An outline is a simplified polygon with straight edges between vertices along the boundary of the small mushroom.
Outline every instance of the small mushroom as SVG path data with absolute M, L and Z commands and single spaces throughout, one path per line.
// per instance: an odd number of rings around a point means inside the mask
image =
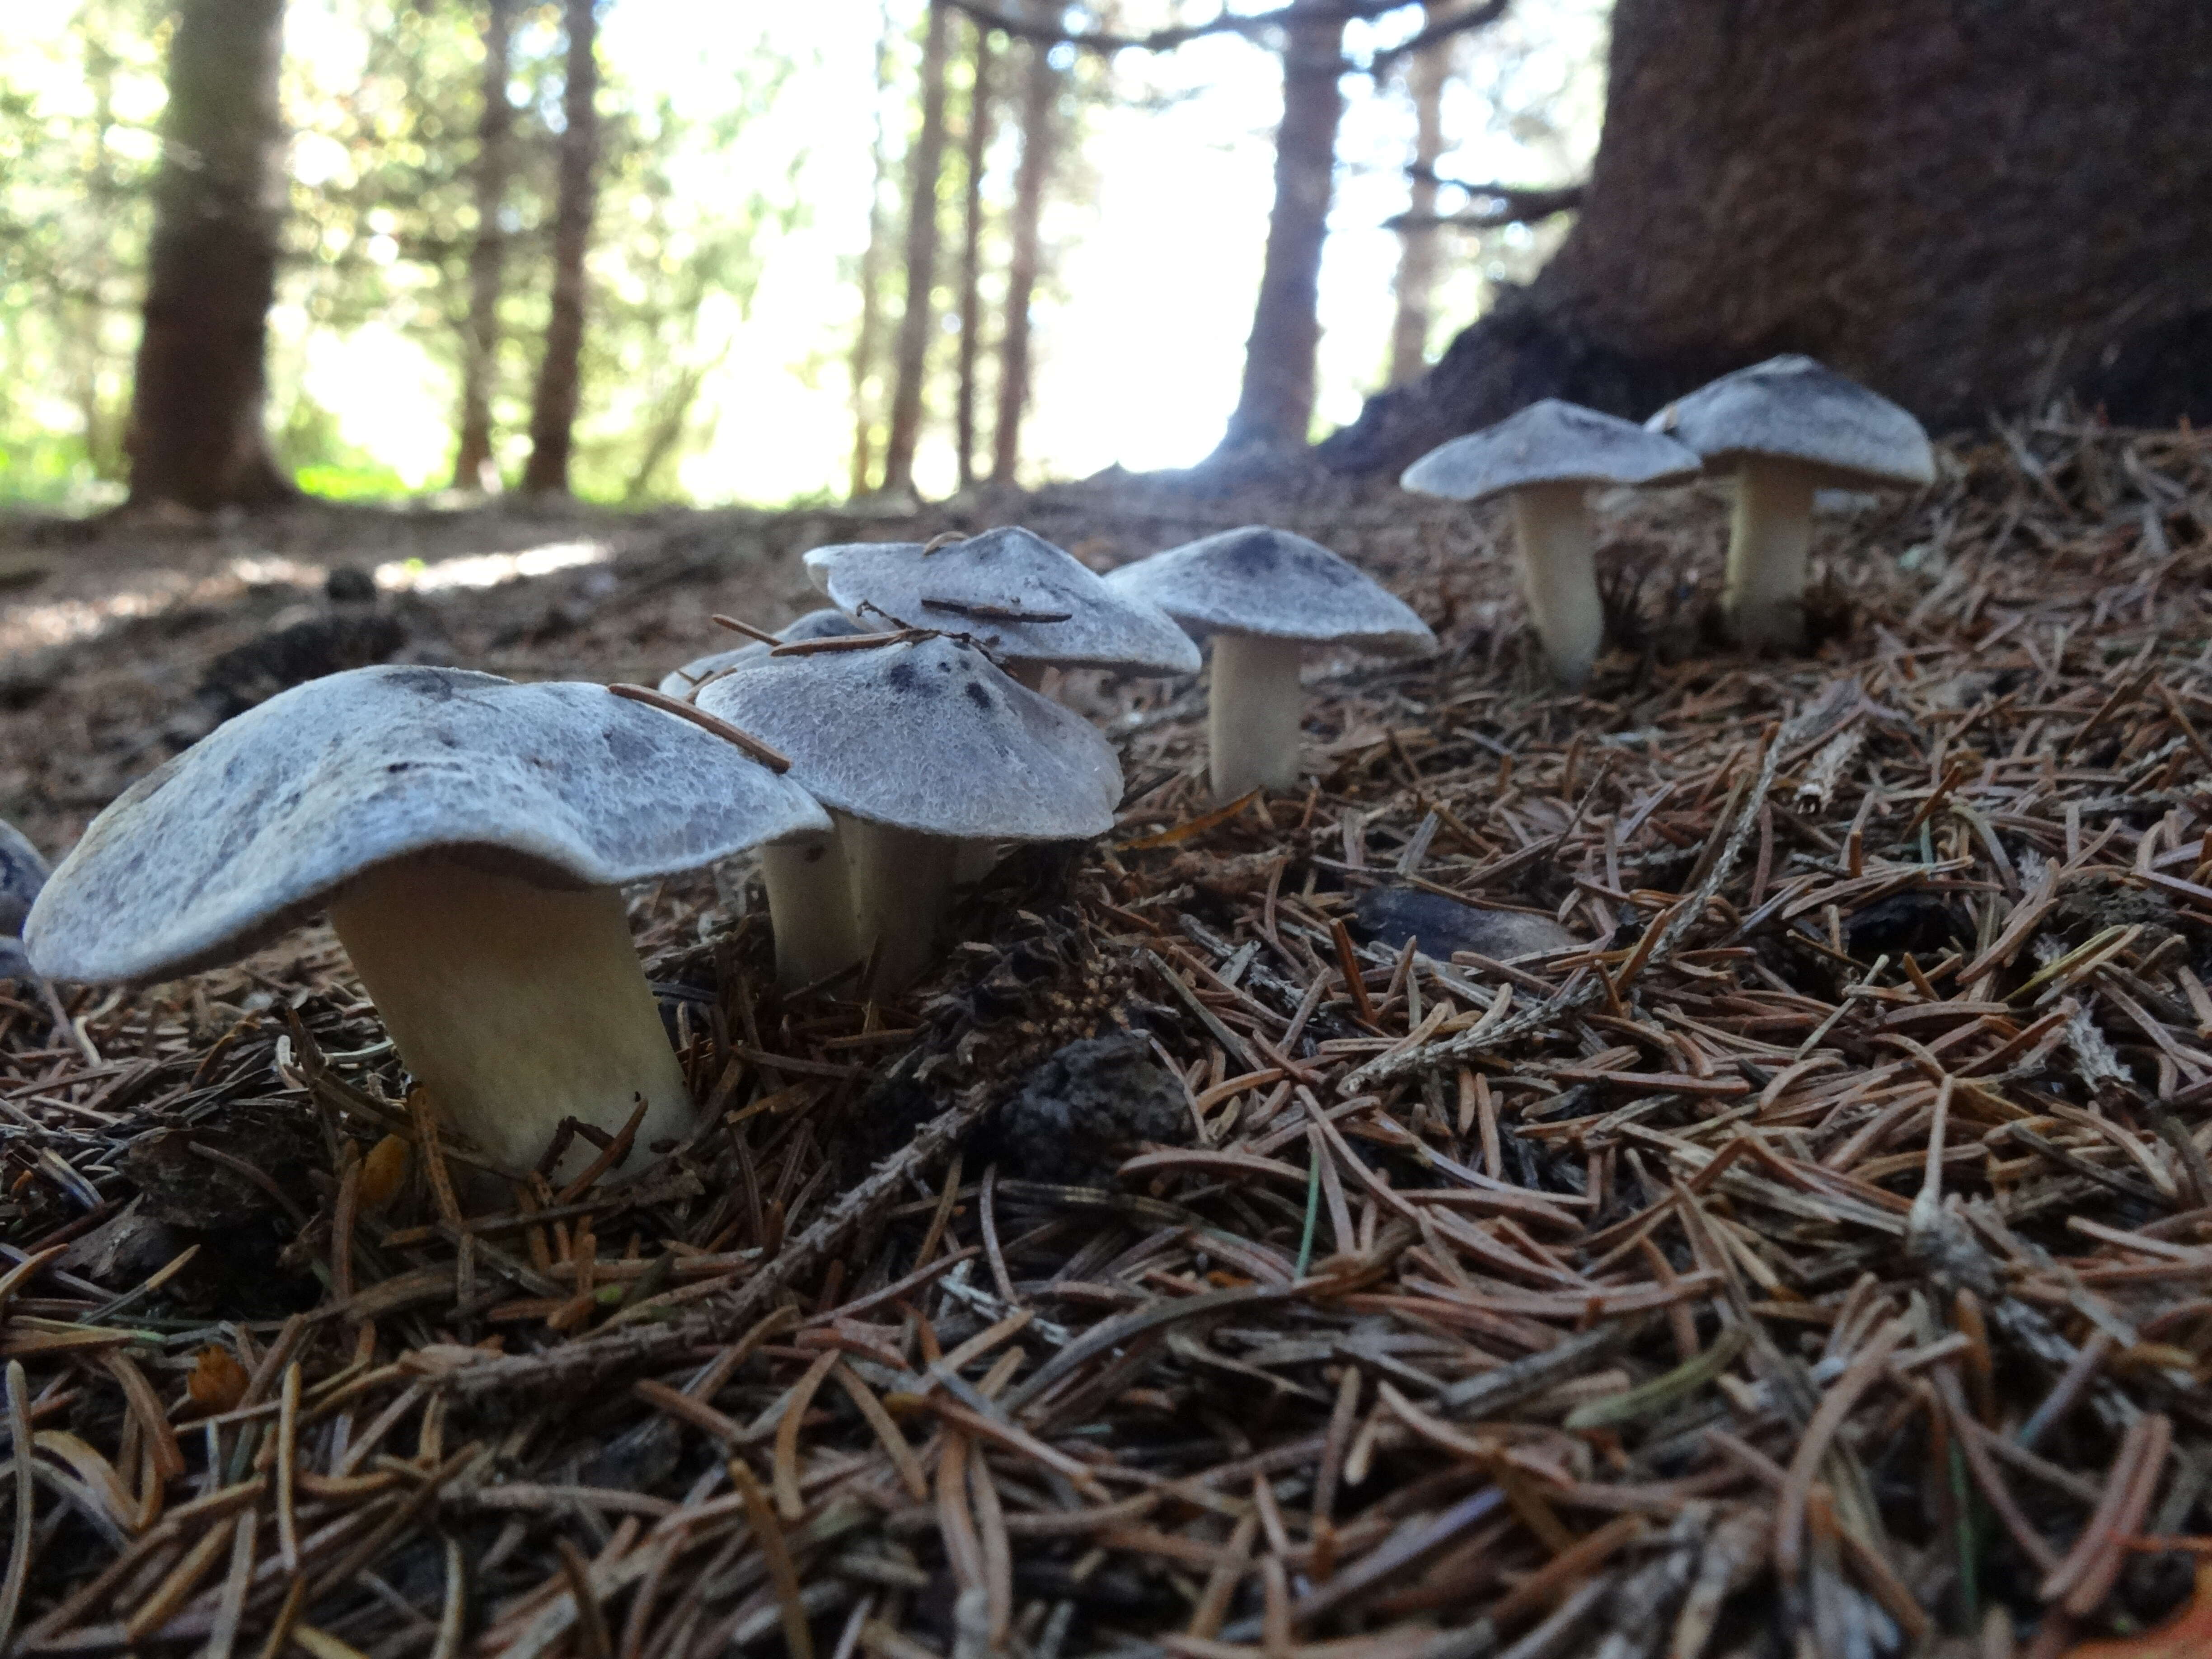
M 931 961 L 951 899 L 956 860 L 964 843 L 1077 840 L 1109 830 L 1123 788 L 1118 760 L 1108 742 L 1079 716 L 1012 681 L 977 647 L 933 635 L 872 647 L 767 658 L 703 686 L 698 706 L 757 735 L 792 760 L 790 777 L 833 811 L 849 865 L 860 956 L 874 953 L 872 991 L 893 991 L 911 981 Z M 771 884 L 771 916 L 780 933 L 786 923 Z
M 1801 649 L 1805 639 L 1803 605 L 1814 496 L 1817 488 L 1864 489 L 1932 483 L 1933 453 L 1924 428 L 1903 408 L 1803 356 L 1781 356 L 1726 375 L 1661 409 L 1645 425 L 1696 450 L 1709 471 L 1736 474 L 1736 493 L 1722 602 L 1730 630 L 1745 645 Z
M 1593 562 L 1593 529 L 1585 499 L 1585 487 L 1595 483 L 1652 485 L 1678 483 L 1698 471 L 1698 457 L 1679 443 L 1624 419 L 1548 398 L 1484 430 L 1452 440 L 1417 460 L 1401 478 L 1403 488 L 1420 493 L 1470 501 L 1507 494 L 1514 514 L 1522 586 L 1531 620 L 1557 678 L 1570 688 L 1583 684 L 1602 645 L 1603 615 Z
M 32 973 L 21 939 L 25 919 L 49 874 L 49 866 L 33 844 L 11 824 L 0 820 L 0 980 L 23 979 Z
M 661 678 L 657 689 L 667 696 L 687 698 L 695 688 L 714 675 L 765 656 L 773 647 L 765 641 L 755 640 L 741 646 L 697 658 Z M 835 608 L 823 608 L 804 614 L 778 631 L 776 639 L 786 643 L 859 635 L 866 631 Z
M 235 959 L 325 909 L 404 1061 L 441 1113 L 502 1170 L 522 1174 L 538 1163 L 566 1117 L 613 1133 L 646 1103 L 632 1156 L 690 1128 L 694 1108 L 629 935 L 621 886 L 705 865 L 769 839 L 823 828 L 822 811 L 798 786 L 697 726 L 586 684 L 516 684 L 489 675 L 442 668 L 384 666 L 341 672 L 288 690 L 237 717 L 130 787 L 102 812 L 51 877 L 27 918 L 25 937 L 33 964 L 54 977 L 101 984 L 159 981 Z M 580 1146 L 563 1163 L 567 1174 L 594 1155 Z
M 1427 654 L 1437 648 L 1434 634 L 1412 609 L 1331 550 L 1290 532 L 1245 526 L 1158 553 L 1112 572 L 1106 580 L 1115 590 L 1152 600 L 1192 634 L 1213 637 L 1209 711 L 1211 785 L 1217 799 L 1229 800 L 1257 787 L 1287 788 L 1297 782 L 1303 700 L 1299 663 L 1309 646 L 1331 645 L 1401 655 Z
M 850 544 L 817 548 L 805 556 L 810 579 L 844 611 L 866 623 L 878 621 L 962 635 L 988 650 L 1020 683 L 1035 690 L 1046 666 L 1102 669 L 1136 675 L 1170 676 L 1197 673 L 1200 659 L 1194 644 L 1156 605 L 1116 591 L 1072 555 L 1019 526 L 1005 526 L 946 544 Z

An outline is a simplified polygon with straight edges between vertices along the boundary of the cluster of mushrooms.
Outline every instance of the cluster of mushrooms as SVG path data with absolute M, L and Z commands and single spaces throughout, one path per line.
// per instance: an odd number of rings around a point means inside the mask
M 1049 668 L 1188 676 L 1200 665 L 1190 630 L 1214 637 L 1213 784 L 1226 797 L 1297 778 L 1301 653 L 1316 645 L 1432 651 L 1435 638 L 1411 610 L 1327 549 L 1283 531 L 1248 526 L 1170 550 L 1104 578 L 1028 531 L 1008 526 L 953 543 L 833 545 L 807 555 L 809 573 L 838 608 L 673 673 L 662 689 L 514 682 L 460 669 L 385 665 L 300 684 L 228 721 L 119 795 L 46 881 L 21 927 L 30 965 L 46 977 L 93 983 L 155 982 L 232 961 L 325 912 L 409 1073 L 489 1165 L 517 1176 L 539 1166 L 569 1119 L 646 1157 L 690 1133 L 696 1112 L 630 936 L 622 889 L 757 849 L 783 985 L 895 992 L 927 969 L 940 942 L 957 886 L 986 873 L 1008 843 L 1088 840 L 1109 830 L 1125 791 L 1115 750 L 1087 721 L 1036 689 Z M 576 1144 L 551 1174 L 572 1176 L 598 1150 Z
M 1908 411 L 1803 356 L 1782 356 L 1724 376 L 1666 406 L 1642 425 L 1557 399 L 1542 399 L 1491 428 L 1449 441 L 1413 464 L 1401 481 L 1408 490 L 1474 502 L 1504 494 L 1513 508 L 1526 605 L 1554 675 L 1570 688 L 1585 681 L 1602 644 L 1603 621 L 1585 493 L 1590 485 L 1660 486 L 1680 483 L 1701 473 L 1733 476 L 1735 501 L 1723 590 L 1723 613 L 1733 635 L 1746 646 L 1802 648 L 1813 500 L 1820 489 L 1863 490 L 1933 482 L 1933 454 L 1926 432 Z
M 97 817 L 20 919 L 29 965 L 43 976 L 98 984 L 158 981 L 232 961 L 325 912 L 409 1073 L 491 1166 L 520 1176 L 541 1164 L 569 1119 L 646 1157 L 690 1133 L 696 1112 L 630 937 L 623 888 L 757 850 L 782 986 L 893 993 L 924 972 L 942 942 L 954 896 L 1015 842 L 1088 841 L 1110 829 L 1124 789 L 1115 750 L 1096 729 L 1040 689 L 1051 669 L 1170 678 L 1199 671 L 1198 640 L 1212 642 L 1208 730 L 1212 790 L 1224 802 L 1297 781 L 1302 657 L 1316 647 L 1424 654 L 1437 642 L 1414 611 L 1329 550 L 1285 531 L 1252 526 L 1210 536 L 1101 575 L 1021 527 L 931 543 L 828 545 L 805 556 L 809 574 L 834 605 L 741 647 L 684 665 L 659 688 L 518 683 L 461 669 L 386 665 L 297 685 L 234 718 L 125 792 Z M 1560 678 L 1578 682 L 1599 650 L 1601 625 L 1582 490 L 1591 483 L 1656 483 L 1724 466 L 1741 479 L 1726 603 L 1746 640 L 1788 641 L 1802 602 L 1811 495 L 1822 483 L 1928 480 L 1927 438 L 1904 411 L 1800 357 L 1733 374 L 1661 412 L 1647 428 L 1551 401 L 1431 453 L 1405 475 L 1408 488 L 1470 500 L 1512 494 L 1532 620 Z M 580 1145 L 550 1173 L 569 1177 L 595 1151 Z

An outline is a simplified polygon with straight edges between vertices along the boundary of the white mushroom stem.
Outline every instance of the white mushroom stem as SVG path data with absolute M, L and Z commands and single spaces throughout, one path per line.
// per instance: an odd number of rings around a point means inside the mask
M 824 980 L 861 958 L 841 823 L 834 818 L 831 831 L 763 847 L 759 855 L 775 939 L 778 981 L 785 989 L 794 989 Z
M 1208 726 L 1212 787 L 1216 800 L 1231 800 L 1255 788 L 1290 788 L 1297 784 L 1304 694 L 1298 674 L 1304 647 L 1303 641 L 1224 632 L 1214 635 Z
M 532 1170 L 568 1116 L 611 1133 L 624 1127 L 641 1095 L 647 1105 L 627 1163 L 648 1162 L 653 1145 L 689 1134 L 696 1114 L 633 945 L 621 894 L 610 887 L 559 890 L 427 855 L 375 867 L 330 907 L 331 921 L 403 1060 L 441 1115 L 499 1167 L 518 1176 Z M 577 1174 L 598 1152 L 580 1139 L 555 1172 L 556 1180 Z
M 890 994 L 914 981 L 933 960 L 951 896 L 955 866 L 963 842 L 854 817 L 844 826 L 860 951 L 874 956 L 868 990 L 871 994 Z
M 1510 492 L 1522 565 L 1522 587 L 1533 625 L 1557 678 L 1571 689 L 1584 683 L 1602 645 L 1603 614 L 1594 570 L 1592 528 L 1581 483 L 1545 483 L 1523 486 Z
M 1807 583 L 1813 501 L 1818 476 L 1814 470 L 1789 462 L 1753 459 L 1744 461 L 1738 476 L 1723 592 L 1723 608 L 1731 632 L 1743 645 L 1797 649 L 1804 643 L 1804 597 Z

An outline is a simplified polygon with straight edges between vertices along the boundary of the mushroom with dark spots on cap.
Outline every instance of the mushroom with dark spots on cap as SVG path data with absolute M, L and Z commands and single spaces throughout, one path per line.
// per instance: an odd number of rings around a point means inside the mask
M 1110 830 L 1123 787 L 1113 747 L 1079 715 L 1012 680 L 979 647 L 949 636 L 895 638 L 872 648 L 770 656 L 720 678 L 700 690 L 699 707 L 758 736 L 792 760 L 791 777 L 833 812 L 849 866 L 859 956 L 875 958 L 871 990 L 894 990 L 913 981 L 931 961 L 949 904 L 958 852 L 966 843 L 1084 840 Z M 791 921 L 770 884 L 771 917 L 780 933 Z
M 964 635 L 986 649 L 1020 683 L 1035 690 L 1046 666 L 1101 669 L 1146 677 L 1197 673 L 1200 657 L 1192 642 L 1158 606 L 1116 590 L 1072 555 L 1020 526 L 1003 526 L 962 539 L 931 544 L 848 544 L 817 548 L 805 556 L 809 578 L 845 612 L 864 622 L 886 621 Z
M 1548 398 L 1486 429 L 1452 440 L 1417 460 L 1401 477 L 1404 489 L 1472 502 L 1505 494 L 1514 512 L 1523 592 L 1533 624 L 1557 678 L 1570 688 L 1583 684 L 1602 646 L 1603 612 L 1593 563 L 1594 538 L 1584 490 L 1593 483 L 1654 485 L 1679 483 L 1698 471 L 1698 456 L 1672 440 L 1620 418 Z
M 100 815 L 49 879 L 25 925 L 31 962 L 52 977 L 100 983 L 155 981 L 233 960 L 325 909 L 404 1060 L 439 1110 L 501 1169 L 520 1175 L 537 1164 L 567 1117 L 615 1133 L 646 1104 L 630 1158 L 690 1129 L 694 1109 L 629 936 L 621 886 L 704 866 L 769 840 L 823 829 L 827 819 L 801 788 L 699 727 L 585 684 L 516 684 L 490 675 L 440 668 L 381 666 L 331 675 L 284 692 L 230 721 L 128 789 Z
M 1194 635 L 1212 637 L 1212 678 L 1208 699 L 1211 782 L 1217 799 L 1229 800 L 1258 787 L 1287 788 L 1297 782 L 1303 701 L 1299 663 L 1309 647 L 1331 645 L 1400 655 L 1427 654 L 1437 647 L 1434 634 L 1411 608 L 1331 550 L 1291 532 L 1246 526 L 1161 552 L 1112 572 L 1106 580 L 1115 591 L 1151 600 Z
M 1864 489 L 1933 483 L 1933 453 L 1926 432 L 1909 411 L 1803 356 L 1781 356 L 1730 374 L 1663 407 L 1645 424 L 1699 453 L 1708 471 L 1735 474 L 1736 494 L 1723 588 L 1723 609 L 1734 635 L 1745 645 L 1799 649 L 1805 641 L 1804 603 L 1814 496 L 1820 488 Z

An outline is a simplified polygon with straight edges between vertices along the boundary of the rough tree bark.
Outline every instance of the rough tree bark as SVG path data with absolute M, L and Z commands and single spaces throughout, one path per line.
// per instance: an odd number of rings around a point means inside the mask
M 1009 259 L 1004 319 L 1001 330 L 991 477 L 995 483 L 1012 484 L 1020 455 L 1020 434 L 1031 383 L 1030 310 L 1042 264 L 1041 226 L 1043 204 L 1053 159 L 1053 125 L 1060 81 L 1045 44 L 1031 42 L 1025 48 L 1028 56 L 1021 114 L 1021 152 L 1009 229 Z
M 867 495 L 872 485 L 878 406 L 875 396 L 881 344 L 884 263 L 890 232 L 883 202 L 890 174 L 889 142 L 884 107 L 891 78 L 895 22 L 887 0 L 881 9 L 875 60 L 875 118 L 871 143 L 872 183 L 869 201 L 869 234 L 857 268 L 860 312 L 848 369 L 854 432 L 848 493 L 856 498 Z
M 1242 388 L 1219 452 L 1303 449 L 1308 440 L 1314 404 L 1316 359 L 1320 333 L 1317 313 L 1318 279 L 1333 191 L 1335 142 L 1343 106 L 1340 82 L 1344 15 L 1324 0 L 1300 0 L 1284 31 L 1284 114 L 1277 138 L 1274 198 L 1254 322 L 1248 341 Z
M 283 0 L 185 0 L 178 9 L 168 69 L 169 99 L 162 125 L 165 155 L 156 189 L 143 328 L 136 370 L 129 447 L 132 501 L 167 500 L 198 508 L 268 502 L 294 493 L 272 459 L 264 424 L 266 316 L 272 300 L 284 185 L 279 84 Z
M 491 400 L 500 334 L 498 308 L 502 289 L 507 234 L 501 218 L 513 162 L 511 141 L 515 114 L 507 93 L 512 65 L 511 35 L 517 0 L 488 0 L 483 23 L 478 143 L 473 179 L 477 228 L 469 263 L 469 310 L 464 331 L 461 420 L 453 480 L 454 489 L 491 491 L 499 484 L 492 460 Z
M 1442 270 L 1442 231 L 1434 222 L 1438 193 L 1435 169 L 1446 148 L 1443 124 L 1443 95 L 1450 74 L 1453 42 L 1446 40 L 1412 55 L 1407 69 L 1407 85 L 1415 117 L 1416 133 L 1413 153 L 1407 224 L 1401 228 L 1401 256 L 1393 286 L 1395 305 L 1387 384 L 1394 388 L 1416 380 L 1426 368 L 1433 300 Z M 1424 8 L 1425 27 L 1435 27 L 1452 9 L 1443 0 L 1428 0 Z
M 938 0 L 929 0 L 921 66 L 921 123 L 913 154 L 909 183 L 904 304 L 895 352 L 895 378 L 884 472 L 884 489 L 910 491 L 921 422 L 939 239 L 939 191 L 945 143 L 946 67 L 949 9 Z
M 956 444 L 959 484 L 964 489 L 975 480 L 977 377 L 981 326 L 981 285 L 982 233 L 984 215 L 983 178 L 993 121 L 991 77 L 993 51 L 990 33 L 980 26 L 972 26 L 975 36 L 963 144 L 964 189 L 956 415 Z
M 1781 351 L 1803 351 L 1903 402 L 1934 427 L 1958 427 L 2069 388 L 2124 421 L 2212 417 L 2212 12 L 2198 0 L 2138 0 L 2122 7 L 2039 0 L 1617 0 L 1604 134 L 1576 227 L 1534 282 L 1462 334 L 1423 381 L 1371 400 L 1359 421 L 1323 445 L 1323 459 L 1351 470 L 1395 468 L 1437 442 L 1550 394 L 1637 416 L 1714 374 Z
M 550 312 L 532 406 L 530 452 L 521 483 L 525 491 L 535 494 L 567 494 L 574 422 L 578 412 L 586 290 L 585 264 L 595 204 L 595 173 L 599 145 L 597 111 L 596 0 L 565 0 L 567 44 L 563 100 L 564 129 L 559 143 Z

